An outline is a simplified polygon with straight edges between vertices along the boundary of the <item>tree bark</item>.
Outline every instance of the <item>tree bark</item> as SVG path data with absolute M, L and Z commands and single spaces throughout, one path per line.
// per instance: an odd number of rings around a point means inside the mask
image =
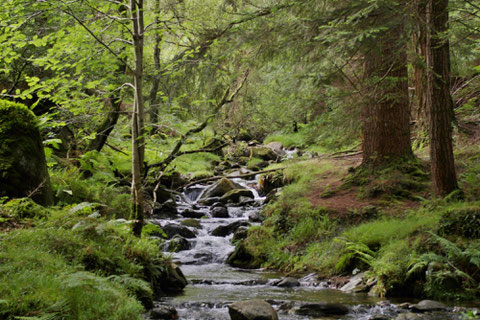
M 132 217 L 135 221 L 133 227 L 133 233 L 140 237 L 143 226 L 145 217 L 143 199 L 143 193 L 142 174 L 144 159 L 144 111 L 143 88 L 143 58 L 144 40 L 143 35 L 144 31 L 143 10 L 143 0 L 131 0 L 130 4 L 131 8 L 131 17 L 133 25 L 133 39 L 135 56 L 134 79 L 134 100 L 132 118 L 132 211 Z
M 410 115 L 408 93 L 408 79 L 406 44 L 403 38 L 403 26 L 400 24 L 390 28 L 375 38 L 371 44 L 371 51 L 366 55 L 365 64 L 365 74 L 367 78 L 367 102 L 362 111 L 363 137 L 363 157 L 362 166 L 378 166 L 397 159 L 412 158 L 413 154 L 411 149 L 410 128 Z
M 158 122 L 158 102 L 157 93 L 159 89 L 160 83 L 161 70 L 160 57 L 161 52 L 160 49 L 161 40 L 161 36 L 156 31 L 155 36 L 155 42 L 153 54 L 155 74 L 152 81 L 152 87 L 150 93 L 149 99 L 149 103 L 150 123 L 155 124 Z M 155 16 L 154 21 L 157 26 L 159 24 L 160 4 L 160 0 L 156 0 Z
M 450 63 L 449 42 L 445 34 L 448 30 L 448 0 L 428 0 L 426 16 L 427 20 L 428 30 L 426 40 L 427 84 L 427 107 L 429 122 L 431 170 L 434 193 L 438 196 L 445 196 L 458 188 L 454 162 L 452 134 L 453 105 L 450 93 Z

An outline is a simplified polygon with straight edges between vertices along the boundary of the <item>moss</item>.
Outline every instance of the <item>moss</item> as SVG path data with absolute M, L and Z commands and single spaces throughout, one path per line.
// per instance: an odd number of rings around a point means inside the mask
M 53 198 L 46 164 L 45 155 L 40 134 L 35 116 L 27 107 L 21 104 L 3 100 L 0 100 L 0 196 L 17 197 L 31 196 L 37 202 L 44 205 L 49 205 L 53 203 Z

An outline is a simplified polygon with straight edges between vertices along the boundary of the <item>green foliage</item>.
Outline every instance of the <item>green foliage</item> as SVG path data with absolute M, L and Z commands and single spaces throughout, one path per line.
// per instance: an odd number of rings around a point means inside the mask
M 465 247 L 462 247 L 450 241 L 430 232 L 430 241 L 437 247 L 412 261 L 408 275 L 417 274 L 425 271 L 426 277 L 425 293 L 432 298 L 441 299 L 458 299 L 473 298 L 479 289 L 480 277 L 478 273 L 480 266 L 480 243 L 477 241 L 472 242 Z
M 28 198 L 22 198 L 20 199 L 14 199 L 10 200 L 5 203 L 0 205 L 0 216 L 5 217 L 10 217 L 18 220 L 31 219 L 39 219 L 47 217 L 48 211 L 44 207 L 37 204 L 32 200 Z
M 0 244 L 0 284 L 0 294 L 6 302 L 0 304 L 0 314 L 3 318 L 10 319 L 21 316 L 31 316 L 76 319 L 141 319 L 142 306 L 134 297 L 146 303 L 152 299 L 152 288 L 159 285 L 160 278 L 166 271 L 168 262 L 159 251 L 159 242 L 146 238 L 136 238 L 131 233 L 130 227 L 121 221 L 107 221 L 100 218 L 87 217 L 92 211 L 92 204 L 84 203 L 73 207 L 68 211 L 50 210 L 48 219 L 38 220 L 35 228 L 14 230 L 4 235 Z
M 475 206 L 467 207 L 446 210 L 441 218 L 438 232 L 442 235 L 447 236 L 451 235 L 455 235 L 467 238 L 476 239 L 480 238 L 480 208 Z

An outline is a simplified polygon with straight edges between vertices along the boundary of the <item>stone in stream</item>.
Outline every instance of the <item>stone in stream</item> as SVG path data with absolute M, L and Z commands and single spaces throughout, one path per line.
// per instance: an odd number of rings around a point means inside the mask
M 234 303 L 229 306 L 229 313 L 231 320 L 278 320 L 277 314 L 273 307 L 270 304 L 263 300 L 257 299 L 252 300 L 248 300 Z
M 447 306 L 440 302 L 435 301 L 431 300 L 423 300 L 418 303 L 410 306 L 413 311 L 418 312 L 438 311 L 447 309 Z
M 228 193 L 229 192 L 236 189 L 240 189 L 244 188 L 240 185 L 226 178 L 222 178 L 222 179 L 212 185 L 205 190 L 201 197 L 203 199 L 217 197 L 221 197 Z
M 150 311 L 150 319 L 153 320 L 175 319 L 178 319 L 178 315 L 177 311 L 174 307 L 170 306 L 158 306 Z
M 398 315 L 395 319 L 396 320 L 420 320 L 423 318 L 417 314 L 413 313 L 409 312 L 411 313 L 402 313 Z
M 172 263 L 167 266 L 166 270 L 161 273 L 160 278 L 158 282 L 160 286 L 154 289 L 161 291 L 161 293 L 178 293 L 182 292 L 185 287 L 188 283 L 183 273 L 179 267 Z M 160 292 L 155 292 L 158 293 Z
M 194 232 L 187 228 L 187 227 L 175 224 L 168 224 L 160 228 L 166 233 L 168 239 L 172 239 L 175 235 L 179 235 L 186 238 L 195 238 L 196 236 Z
M 248 189 L 236 189 L 228 192 L 219 199 L 219 202 L 226 203 L 240 203 L 242 197 L 251 198 L 249 199 L 254 199 L 254 195 L 252 191 Z
M 274 160 L 274 161 L 278 160 L 280 156 L 276 153 L 270 148 L 265 146 L 255 146 L 257 147 L 253 147 L 249 150 L 251 150 L 252 157 L 259 158 L 266 161 L 270 160 Z
M 153 215 L 157 218 L 174 218 L 178 213 L 177 207 L 175 201 L 174 201 L 170 199 L 158 206 L 158 203 L 156 206 L 153 210 Z
M 219 226 L 212 231 L 212 236 L 224 237 L 235 232 L 238 228 L 243 226 L 246 227 L 251 225 L 248 222 L 244 221 L 237 221 L 230 224 L 226 225 Z
M 296 287 L 300 286 L 300 282 L 295 278 L 291 277 L 286 277 L 276 284 L 276 286 L 280 287 L 289 288 Z
M 42 138 L 40 133 L 35 115 L 25 105 L 4 100 L 0 100 L 0 198 L 4 196 L 14 198 L 31 197 L 36 203 L 47 206 L 53 204 L 53 195 L 49 176 L 47 168 Z
M 188 240 L 183 237 L 179 235 L 175 235 L 167 245 L 167 250 L 170 252 L 177 252 L 187 250 L 191 249 L 191 245 L 188 241 Z
M 233 267 L 241 268 L 246 269 L 256 269 L 261 267 L 262 262 L 249 253 L 242 240 L 242 242 L 237 243 L 234 251 L 229 255 L 227 260 L 227 264 Z
M 264 221 L 265 219 L 265 218 L 262 213 L 261 210 L 255 210 L 255 211 L 250 213 L 248 216 L 249 221 L 253 222 L 257 222 L 260 223 Z
M 211 210 L 211 214 L 213 218 L 227 218 L 229 217 L 228 210 L 226 207 L 216 207 Z
M 231 242 L 234 243 L 242 240 L 247 238 L 248 234 L 248 227 L 239 227 L 235 232 Z
M 194 218 L 198 219 L 206 216 L 204 212 L 199 211 L 195 211 L 191 209 L 187 209 L 183 211 L 182 211 L 180 215 L 186 218 Z
M 349 310 L 345 305 L 333 303 L 311 303 L 309 304 L 305 304 L 299 307 L 295 308 L 295 314 L 313 317 L 321 317 L 333 315 L 343 315 L 348 314 Z
M 342 286 L 340 290 L 344 292 L 364 292 L 368 291 L 368 287 L 364 284 L 364 280 L 365 274 L 366 273 L 362 272 L 350 278 L 349 282 L 343 286 Z
M 212 205 L 216 203 L 220 200 L 220 197 L 210 197 L 212 198 L 207 198 L 199 200 L 198 202 L 199 204 L 208 206 Z

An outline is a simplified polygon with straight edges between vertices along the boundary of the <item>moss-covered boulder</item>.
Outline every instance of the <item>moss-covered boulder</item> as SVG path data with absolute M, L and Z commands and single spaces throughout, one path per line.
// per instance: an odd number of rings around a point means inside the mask
M 230 191 L 243 188 L 242 186 L 226 178 L 223 178 L 217 182 L 209 187 L 205 191 L 202 196 L 201 199 L 216 197 L 220 197 L 226 194 Z
M 24 105 L 3 100 L 0 100 L 0 196 L 7 196 L 13 198 L 17 198 L 29 196 L 36 202 L 42 205 L 49 205 L 53 204 L 53 195 L 49 178 L 42 141 L 35 115 Z

